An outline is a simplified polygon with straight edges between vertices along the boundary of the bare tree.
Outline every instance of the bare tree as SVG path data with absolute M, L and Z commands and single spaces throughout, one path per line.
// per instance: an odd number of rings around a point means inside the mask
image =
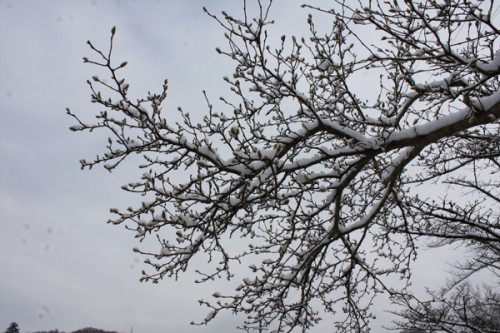
M 334 315 L 337 332 L 368 331 L 373 297 L 383 292 L 395 297 L 411 294 L 407 287 L 419 237 L 437 241 L 439 246 L 462 244 L 478 250 L 479 266 L 497 269 L 500 237 L 498 207 L 499 128 L 497 119 L 500 115 L 498 29 L 494 22 L 494 1 L 333 1 L 333 9 L 306 7 L 332 19 L 328 32 L 319 32 L 311 15 L 307 17 L 308 37 L 273 36 L 271 2 L 244 3 L 242 17 L 209 14 L 225 29 L 228 47 L 216 50 L 236 63 L 233 77 L 225 78 L 233 96 L 222 97 L 222 106 L 214 106 L 207 97 L 207 113 L 201 122 L 194 122 L 188 113 L 179 108 L 182 121 L 175 123 L 166 117 L 161 105 L 167 97 L 167 80 L 161 92 L 134 101 L 129 96 L 129 84 L 119 75 L 126 62 L 116 66 L 112 58 L 114 27 L 109 51 L 103 52 L 88 42 L 98 59 L 83 60 L 106 70 L 112 78 L 106 80 L 95 75 L 89 83 L 93 102 L 105 108 L 91 124 L 67 110 L 79 122 L 70 129 L 77 131 L 107 130 L 110 134 L 106 152 L 92 161 L 81 160 L 82 169 L 101 164 L 111 171 L 132 154 L 143 156 L 143 178 L 122 188 L 145 197 L 139 207 L 124 210 L 112 209 L 114 224 L 125 224 L 141 240 L 152 238 L 158 241 L 157 249 L 137 248 L 151 267 L 141 280 L 156 282 L 165 277 L 178 277 L 197 255 L 208 256 L 212 271 L 199 271 L 201 282 L 224 277 L 234 281 L 239 265 L 249 265 L 249 273 L 231 294 L 216 292 L 213 300 L 200 302 L 210 308 L 205 324 L 223 310 L 247 314 L 243 329 L 268 327 L 270 332 L 306 331 L 329 313 Z M 451 193 L 441 197 L 427 195 L 425 184 Z M 380 85 L 367 87 L 360 81 L 375 74 Z M 249 5 L 257 7 L 256 18 L 249 15 Z M 239 239 L 239 246 L 229 246 L 231 239 Z M 468 196 L 450 195 L 468 190 Z M 398 287 L 394 278 L 403 280 Z
M 468 283 L 462 283 L 450 291 L 448 288 L 444 288 L 437 292 L 428 291 L 431 298 L 429 301 L 422 301 L 416 298 L 411 298 L 407 297 L 397 299 L 398 303 L 402 305 L 403 310 L 395 313 L 402 319 L 396 323 L 399 328 L 403 328 L 411 330 L 420 330 L 424 332 L 478 333 L 496 333 L 500 332 L 500 294 L 497 290 L 487 286 L 482 288 L 474 288 Z

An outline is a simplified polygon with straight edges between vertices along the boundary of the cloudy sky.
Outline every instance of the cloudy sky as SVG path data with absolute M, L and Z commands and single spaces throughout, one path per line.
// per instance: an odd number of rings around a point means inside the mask
M 124 207 L 137 201 L 136 197 L 122 193 L 119 186 L 139 176 L 132 163 L 111 174 L 101 168 L 81 172 L 78 161 L 82 158 L 91 158 L 102 151 L 102 137 L 71 133 L 67 128 L 74 123 L 65 113 L 66 106 L 79 115 L 92 110 L 85 81 L 94 74 L 94 67 L 82 63 L 82 57 L 92 55 L 85 42 L 90 39 L 99 47 L 106 48 L 112 25 L 117 27 L 115 58 L 130 62 L 125 73 L 131 84 L 131 90 L 138 95 L 151 91 L 158 91 L 165 77 L 170 83 L 168 107 L 174 109 L 180 105 L 193 114 L 202 114 L 205 110 L 202 90 L 206 89 L 215 99 L 226 91 L 221 77 L 231 73 L 231 63 L 215 53 L 215 46 L 224 46 L 223 32 L 215 22 L 202 12 L 203 5 L 217 13 L 223 10 L 239 14 L 241 1 L 175 0 L 59 0 L 0 0 L 0 331 L 14 321 L 18 322 L 22 332 L 53 329 L 69 331 L 88 326 L 124 332 L 147 333 L 174 332 L 178 333 L 233 332 L 239 318 L 224 314 L 208 327 L 190 326 L 190 320 L 202 320 L 206 311 L 198 306 L 197 299 L 210 296 L 216 286 L 201 286 L 193 283 L 194 275 L 187 274 L 181 281 L 165 281 L 157 285 L 138 283 L 143 260 L 131 251 L 135 245 L 133 235 L 122 228 L 106 224 L 110 207 Z M 302 1 L 288 0 L 277 3 L 272 13 L 288 32 L 305 27 L 306 12 L 299 8 Z M 427 260 L 424 280 L 438 282 L 441 263 Z M 330 324 L 324 323 L 313 332 L 327 331 Z

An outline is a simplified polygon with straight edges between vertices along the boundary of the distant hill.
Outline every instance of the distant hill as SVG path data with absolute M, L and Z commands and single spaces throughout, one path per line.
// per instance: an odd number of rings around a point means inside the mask
M 108 331 L 100 329 L 90 327 L 86 327 L 86 328 L 79 329 L 75 331 L 68 333 L 118 333 L 120 332 L 114 331 Z M 32 333 L 67 333 L 63 331 L 59 331 L 58 329 L 54 329 L 54 330 L 47 331 L 43 331 L 31 332 Z
M 114 331 L 107 331 L 99 329 L 88 327 L 86 328 L 80 329 L 70 333 L 118 333 L 120 332 Z

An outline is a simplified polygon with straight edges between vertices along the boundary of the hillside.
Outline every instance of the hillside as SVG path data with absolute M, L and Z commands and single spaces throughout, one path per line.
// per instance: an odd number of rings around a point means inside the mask
M 71 332 L 68 332 L 60 331 L 57 329 L 52 330 L 48 331 L 43 331 L 29 332 L 32 333 L 120 333 L 116 331 L 108 331 L 100 329 L 90 327 L 86 327 L 86 328 L 79 329 L 75 331 Z

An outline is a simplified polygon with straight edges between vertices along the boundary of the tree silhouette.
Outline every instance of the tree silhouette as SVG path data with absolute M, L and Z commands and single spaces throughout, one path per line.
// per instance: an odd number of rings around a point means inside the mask
M 430 300 L 426 301 L 422 301 L 413 297 L 398 298 L 398 302 L 403 306 L 403 310 L 395 313 L 401 318 L 397 323 L 397 327 L 417 331 L 427 332 L 484 333 L 500 333 L 500 293 L 491 287 L 475 288 L 468 283 L 463 283 L 453 288 L 443 288 L 438 291 L 429 291 Z
M 16 322 L 12 322 L 9 326 L 5 332 L 6 333 L 19 333 L 19 326 Z
M 311 15 L 307 17 L 308 37 L 273 36 L 272 2 L 252 2 L 259 14 L 251 18 L 247 1 L 239 18 L 224 12 L 219 16 L 209 13 L 223 28 L 229 45 L 216 51 L 235 62 L 234 76 L 225 78 L 232 95 L 221 97 L 222 105 L 215 105 L 207 98 L 207 113 L 199 123 L 194 121 L 188 112 L 179 109 L 180 122 L 161 108 L 167 97 L 167 80 L 160 92 L 134 101 L 129 95 L 129 84 L 119 75 L 126 62 L 116 65 L 111 59 L 116 28 L 112 29 L 110 49 L 104 53 L 88 42 L 97 57 L 83 60 L 105 70 L 110 79 L 94 76 L 89 82 L 93 101 L 105 109 L 90 123 L 68 110 L 77 122 L 72 131 L 107 130 L 110 134 L 105 153 L 91 161 L 81 160 L 82 169 L 101 164 L 111 172 L 132 154 L 144 157 L 142 178 L 123 186 L 123 190 L 142 195 L 142 204 L 125 210 L 111 209 L 116 216 L 110 223 L 126 225 L 140 241 L 151 237 L 158 241 L 158 248 L 135 248 L 151 267 L 140 280 L 156 282 L 165 277 L 178 277 L 197 256 L 207 256 L 212 271 L 199 271 L 199 283 L 218 278 L 242 280 L 232 293 L 215 292 L 211 301 L 199 301 L 211 310 L 201 325 L 208 322 L 223 310 L 247 314 L 243 329 L 269 328 L 269 332 L 307 331 L 329 313 L 335 317 L 335 332 L 367 332 L 372 315 L 370 308 L 374 297 L 382 292 L 397 300 L 411 298 L 411 264 L 419 250 L 420 239 L 433 240 L 435 246 L 465 246 L 475 256 L 463 265 L 468 272 L 466 279 L 486 268 L 498 273 L 500 230 L 498 214 L 498 179 L 500 144 L 498 120 L 500 112 L 498 33 L 492 1 L 335 1 L 332 10 L 303 5 L 331 18 L 331 30 L 319 31 Z M 364 84 L 365 77 L 378 77 L 378 86 Z M 239 275 L 241 265 L 249 268 L 246 276 Z M 238 239 L 238 247 L 230 239 Z

